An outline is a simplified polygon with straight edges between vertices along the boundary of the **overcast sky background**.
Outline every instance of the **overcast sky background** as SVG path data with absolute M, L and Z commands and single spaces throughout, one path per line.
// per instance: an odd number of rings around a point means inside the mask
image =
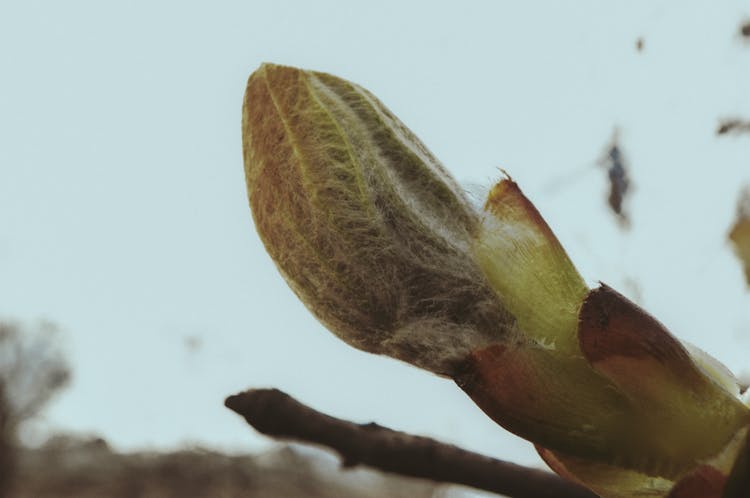
M 330 72 L 368 87 L 416 133 L 462 183 L 489 185 L 506 168 L 542 212 L 590 285 L 602 280 L 641 303 L 680 337 L 701 346 L 737 372 L 750 369 L 750 307 L 741 269 L 725 239 L 741 186 L 750 180 L 750 136 L 715 137 L 719 117 L 750 116 L 750 46 L 737 35 L 740 23 L 750 15 L 750 4 L 741 1 L 415 2 L 248 1 L 240 2 L 47 2 L 3 0 L 0 11 L 0 318 L 31 323 L 51 319 L 64 330 L 75 379 L 47 412 L 45 428 L 100 433 L 120 449 L 173 448 L 188 442 L 234 450 L 256 450 L 269 445 L 222 405 L 225 396 L 249 387 L 276 386 L 323 411 L 358 421 L 370 421 L 438 438 L 481 452 L 527 464 L 539 463 L 531 445 L 498 428 L 451 382 L 390 359 L 369 355 L 346 346 L 316 322 L 281 279 L 255 232 L 247 203 L 241 155 L 240 112 L 246 77 L 264 61 Z M 596 164 L 617 126 L 635 187 L 630 203 L 632 228 L 623 232 L 606 207 L 606 173 Z M 635 51 L 637 38 L 644 37 L 644 51 Z

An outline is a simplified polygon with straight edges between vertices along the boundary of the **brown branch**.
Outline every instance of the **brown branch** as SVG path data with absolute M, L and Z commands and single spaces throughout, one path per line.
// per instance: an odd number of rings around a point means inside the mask
M 395 431 L 373 423 L 360 425 L 326 415 L 300 403 L 285 393 L 275 389 L 249 390 L 226 399 L 225 406 L 243 416 L 248 423 L 260 432 L 273 438 L 293 440 L 325 446 L 339 452 L 344 468 L 362 464 L 396 474 L 464 485 L 516 498 L 596 498 L 595 493 L 546 471 L 528 468 L 477 454 L 427 438 Z

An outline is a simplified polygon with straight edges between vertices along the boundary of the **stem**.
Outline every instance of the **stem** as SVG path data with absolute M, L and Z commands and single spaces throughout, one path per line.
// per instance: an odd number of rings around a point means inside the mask
M 386 428 L 373 423 L 361 425 L 329 416 L 304 405 L 285 393 L 276 389 L 253 389 L 227 398 L 224 405 L 240 415 L 259 432 L 277 439 L 286 439 L 327 446 L 340 454 L 344 468 L 361 464 L 400 475 L 428 479 L 439 482 L 460 484 L 516 498 L 596 498 L 591 491 L 548 472 L 521 466 L 473 453 L 429 438 L 411 435 Z

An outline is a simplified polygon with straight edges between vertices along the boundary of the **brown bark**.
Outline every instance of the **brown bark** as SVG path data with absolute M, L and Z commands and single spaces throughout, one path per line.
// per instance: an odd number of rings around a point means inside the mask
M 325 446 L 339 452 L 344 468 L 362 464 L 388 472 L 440 482 L 465 485 L 515 498 L 596 498 L 595 493 L 546 471 L 528 468 L 477 454 L 429 438 L 411 435 L 386 428 L 373 423 L 360 425 L 326 415 L 302 404 L 285 393 L 275 389 L 249 390 L 226 399 L 225 405 L 245 418 L 248 423 L 261 433 L 279 439 L 293 440 Z

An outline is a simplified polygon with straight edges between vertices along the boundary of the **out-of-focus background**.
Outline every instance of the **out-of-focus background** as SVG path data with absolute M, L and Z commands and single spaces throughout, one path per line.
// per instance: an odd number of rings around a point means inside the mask
M 531 446 L 494 425 L 453 383 L 391 359 L 369 355 L 346 346 L 318 324 L 281 279 L 254 230 L 246 197 L 241 153 L 240 112 L 246 77 L 265 61 L 334 73 L 368 88 L 414 131 L 467 189 L 477 196 L 506 170 L 539 208 L 590 285 L 605 281 L 648 309 L 681 338 L 702 347 L 738 373 L 750 372 L 750 301 L 742 268 L 727 239 L 742 186 L 750 181 L 750 136 L 743 127 L 717 134 L 726 119 L 750 119 L 750 34 L 742 36 L 750 5 L 740 1 L 555 2 L 551 1 L 394 2 L 296 1 L 145 2 L 4 1 L 0 11 L 0 320 L 26 331 L 55 325 L 60 350 L 73 376 L 43 412 L 18 428 L 19 443 L 34 448 L 59 431 L 105 438 L 107 451 L 150 452 L 195 447 L 231 454 L 279 451 L 221 404 L 225 396 L 250 387 L 275 386 L 332 415 L 426 435 L 521 464 L 542 465 Z M 620 162 L 628 179 L 620 215 L 614 212 L 609 192 L 621 179 Z M 612 161 L 613 149 L 625 159 Z

